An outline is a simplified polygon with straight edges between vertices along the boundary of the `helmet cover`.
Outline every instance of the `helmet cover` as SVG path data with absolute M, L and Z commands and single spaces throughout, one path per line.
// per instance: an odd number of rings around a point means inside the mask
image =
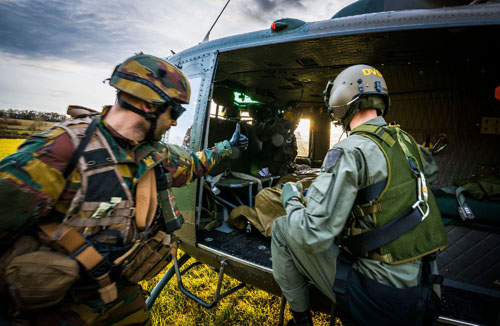
M 115 68 L 110 80 L 110 85 L 121 91 L 130 94 L 147 102 L 157 105 L 161 105 L 173 101 L 186 104 L 189 103 L 190 95 L 190 87 L 188 79 L 178 68 L 163 59 L 142 53 L 129 58 Z

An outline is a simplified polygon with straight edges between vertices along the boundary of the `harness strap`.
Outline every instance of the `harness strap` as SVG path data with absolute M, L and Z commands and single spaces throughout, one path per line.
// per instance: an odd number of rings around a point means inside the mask
M 91 137 L 97 126 L 98 120 L 97 118 L 94 118 L 86 130 L 83 137 L 65 169 L 63 176 L 65 179 L 72 173 L 76 166 L 79 159 L 86 147 L 90 141 Z
M 355 205 L 364 204 L 362 203 L 367 203 L 378 198 L 381 193 L 386 185 L 387 181 L 387 178 L 384 178 L 384 179 L 374 184 L 362 189 L 358 190 L 357 197 L 356 195 Z
M 139 109 L 127 102 L 118 97 L 118 103 L 121 107 L 133 112 L 144 117 L 144 118 L 150 122 L 150 126 L 147 136 L 146 134 L 146 139 L 153 139 L 155 131 L 157 127 L 157 121 L 160 115 L 167 110 L 167 106 L 164 105 L 157 107 L 156 111 L 150 113 Z
M 364 132 L 376 135 L 378 137 L 382 140 L 390 147 L 394 145 L 396 141 L 389 134 L 385 132 L 384 128 L 382 126 L 368 125 L 361 125 L 357 127 L 351 132 L 351 134 L 355 134 L 359 132 L 363 133 Z
M 349 285 L 349 276 L 351 272 L 353 261 L 353 257 L 348 253 L 344 250 L 341 250 L 339 255 L 337 258 L 336 270 L 335 279 L 333 287 L 333 291 L 338 295 L 338 294 L 342 295 L 346 295 Z
M 92 277 L 96 280 L 99 285 L 98 293 L 105 304 L 116 300 L 117 296 L 117 292 L 116 283 L 112 282 L 109 274 L 110 270 L 98 276 L 93 277 L 93 272 L 103 264 L 108 263 L 110 269 L 111 266 L 108 261 L 80 234 L 70 227 L 57 223 L 49 223 L 47 224 L 39 225 L 40 229 L 52 240 L 54 240 L 69 253 L 70 257 L 78 261 Z
M 421 222 L 422 216 L 419 209 L 411 207 L 408 209 L 395 219 L 381 226 L 369 231 L 356 235 L 350 236 L 346 241 L 346 247 L 355 255 L 362 256 L 366 253 L 373 251 L 393 241 L 413 228 Z

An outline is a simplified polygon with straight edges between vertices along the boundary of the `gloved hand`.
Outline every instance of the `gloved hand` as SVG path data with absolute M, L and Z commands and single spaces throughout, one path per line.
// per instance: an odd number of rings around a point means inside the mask
M 238 123 L 237 122 L 235 131 L 232 137 L 229 141 L 230 145 L 234 148 L 234 147 L 242 149 L 246 149 L 248 145 L 248 138 L 244 135 L 240 133 L 240 124 Z
M 283 204 L 283 208 L 284 206 L 285 208 L 287 203 L 290 199 L 295 198 L 300 201 L 302 200 L 302 187 L 300 183 L 287 182 L 284 186 L 283 185 L 281 196 L 281 200 Z

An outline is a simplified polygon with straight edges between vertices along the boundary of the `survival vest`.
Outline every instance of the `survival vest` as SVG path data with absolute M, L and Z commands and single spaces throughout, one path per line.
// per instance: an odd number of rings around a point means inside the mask
M 423 162 L 421 154 L 416 142 L 411 136 L 396 126 L 382 127 L 371 125 L 362 125 L 352 130 L 351 135 L 356 134 L 367 138 L 375 143 L 382 151 L 387 161 L 388 173 L 388 178 L 359 191 L 352 212 L 354 223 L 350 230 L 351 234 L 347 239 L 346 245 L 349 250 L 356 255 L 367 256 L 380 261 L 392 264 L 398 264 L 414 260 L 446 247 L 447 243 L 447 235 L 443 225 L 438 207 L 423 174 Z M 372 215 L 375 228 L 371 230 L 361 229 L 356 220 L 363 218 L 367 213 Z

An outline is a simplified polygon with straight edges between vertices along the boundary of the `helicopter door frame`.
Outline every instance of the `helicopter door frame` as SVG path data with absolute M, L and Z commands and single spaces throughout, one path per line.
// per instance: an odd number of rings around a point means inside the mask
M 188 150 L 196 152 L 208 146 L 207 132 L 209 121 L 207 118 L 209 114 L 209 105 L 212 93 L 212 86 L 219 55 L 219 50 L 186 57 L 180 57 L 174 61 L 169 61 L 179 68 L 188 78 L 192 87 L 191 88 L 190 104 L 185 106 L 187 109 L 184 115 L 192 113 L 192 124 L 189 136 L 187 131 L 185 131 L 188 141 L 184 140 L 184 145 Z M 196 211 L 196 204 L 201 202 L 204 177 L 184 187 L 172 189 L 178 206 L 183 213 L 185 225 L 175 233 L 182 239 L 183 243 L 192 246 L 196 246 L 196 225 L 197 217 L 200 213 Z

